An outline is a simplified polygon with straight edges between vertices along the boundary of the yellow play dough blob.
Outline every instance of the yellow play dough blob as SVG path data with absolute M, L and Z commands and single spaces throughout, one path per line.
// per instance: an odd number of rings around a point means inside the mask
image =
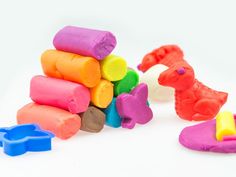
M 234 117 L 233 113 L 232 113 L 228 111 L 226 111 L 219 113 L 216 117 L 216 138 L 218 141 L 222 141 L 225 135 L 226 136 L 234 135 L 236 134 L 236 130 Z
M 108 106 L 111 102 L 114 94 L 113 93 L 113 85 L 110 81 L 102 79 L 101 79 L 99 83 L 99 84 L 94 87 L 90 89 L 91 97 L 91 101 L 93 104 L 94 105 L 100 108 L 104 108 L 108 107 Z
M 101 65 L 102 75 L 103 78 L 108 80 L 111 81 L 117 81 L 123 79 L 127 72 L 127 64 L 125 60 L 121 57 L 114 55 L 109 55 L 101 61 Z

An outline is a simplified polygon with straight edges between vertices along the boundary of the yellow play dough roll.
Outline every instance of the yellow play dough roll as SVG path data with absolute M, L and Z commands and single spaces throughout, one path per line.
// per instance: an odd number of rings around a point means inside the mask
M 114 55 L 110 55 L 106 57 L 101 61 L 101 63 L 102 77 L 110 81 L 117 81 L 123 79 L 127 72 L 127 64 L 125 60 L 121 57 Z
M 92 104 L 100 108 L 106 108 L 111 102 L 114 94 L 113 93 L 113 84 L 109 81 L 102 79 L 101 79 L 98 85 L 90 89 L 91 96 L 91 100 Z
M 236 129 L 235 125 L 234 116 L 231 112 L 227 111 L 226 111 L 219 113 L 216 117 L 216 138 L 218 141 L 222 141 L 225 135 L 226 136 L 235 135 L 236 133 Z

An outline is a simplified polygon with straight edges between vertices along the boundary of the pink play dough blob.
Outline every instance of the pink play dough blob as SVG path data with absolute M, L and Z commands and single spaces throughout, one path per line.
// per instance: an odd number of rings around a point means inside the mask
M 236 140 L 231 139 L 233 140 L 221 141 L 221 142 L 216 140 L 215 136 L 216 128 L 216 123 L 215 119 L 209 121 L 192 126 L 187 127 L 183 129 L 179 136 L 179 142 L 184 146 L 190 149 L 194 150 L 203 151 L 207 151 L 223 153 L 235 153 L 236 151 Z M 233 117 L 236 119 L 236 116 Z
M 121 126 L 124 128 L 133 129 L 136 123 L 141 124 L 145 124 L 149 122 L 153 117 L 153 113 L 151 109 L 148 105 L 147 103 L 148 93 L 148 88 L 146 84 L 142 83 L 136 87 L 129 93 L 125 93 L 121 94 L 117 97 L 116 104 L 117 111 L 119 115 L 122 119 Z

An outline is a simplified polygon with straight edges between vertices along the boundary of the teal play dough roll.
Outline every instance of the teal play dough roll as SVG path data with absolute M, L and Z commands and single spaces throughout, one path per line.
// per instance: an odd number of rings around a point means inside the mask
M 116 104 L 116 99 L 115 96 L 109 106 L 105 109 L 104 108 L 104 112 L 106 115 L 106 125 L 114 128 L 117 128 L 121 126 L 121 122 L 122 120 L 117 111 Z
M 129 67 L 127 73 L 123 79 L 119 81 L 113 82 L 114 84 L 114 95 L 117 96 L 121 94 L 122 93 L 129 93 L 132 89 L 138 85 L 139 81 L 139 76 L 137 72 L 130 68 Z

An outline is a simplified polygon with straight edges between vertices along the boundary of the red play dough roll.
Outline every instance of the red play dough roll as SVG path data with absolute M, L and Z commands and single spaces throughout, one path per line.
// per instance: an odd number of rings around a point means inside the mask
M 89 89 L 84 86 L 80 84 L 68 81 L 53 78 L 42 76 L 36 76 L 32 78 L 30 86 L 30 96 L 33 101 L 39 104 L 53 106 L 67 110 L 74 114 L 77 113 L 81 113 L 86 111 L 89 105 L 90 99 L 90 93 Z
M 81 121 L 80 117 L 76 114 L 73 114 L 64 110 L 57 108 L 49 106 L 36 104 L 37 103 L 32 103 L 28 104 L 22 108 L 17 112 L 17 120 L 18 124 L 24 124 L 33 123 L 37 124 L 43 129 L 48 130 L 55 134 L 58 138 L 64 139 L 68 139 L 79 131 L 81 125 Z

